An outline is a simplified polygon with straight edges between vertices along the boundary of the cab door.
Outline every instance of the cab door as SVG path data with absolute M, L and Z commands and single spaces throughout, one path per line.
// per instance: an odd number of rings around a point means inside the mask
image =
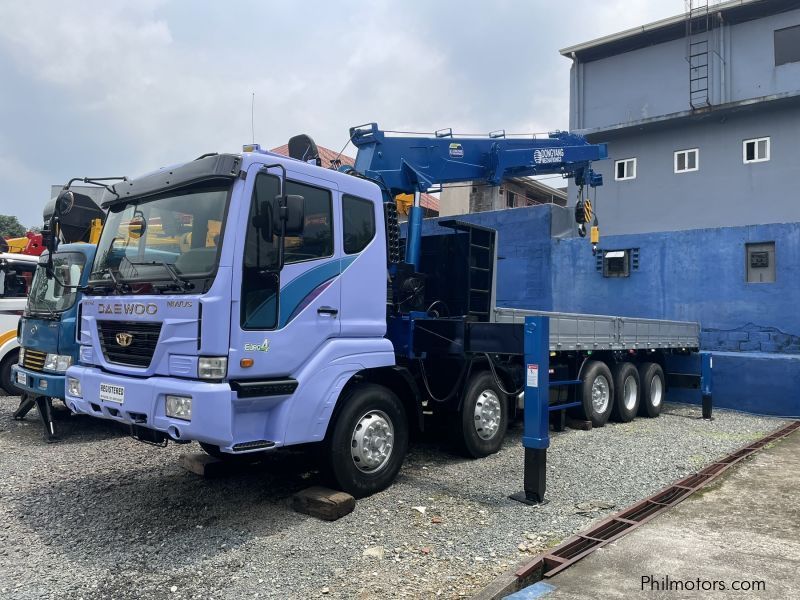
M 278 170 L 267 171 L 255 164 L 248 171 L 245 195 L 249 197 L 246 222 L 241 239 L 237 239 L 237 260 L 234 264 L 233 295 L 238 301 L 232 312 L 229 376 L 234 379 L 278 378 L 292 375 L 327 342 L 340 334 L 340 297 L 341 249 L 335 233 L 340 216 L 337 187 L 329 181 L 287 171 L 284 193 L 303 196 L 305 213 L 303 235 L 285 237 L 284 243 L 285 266 L 279 273 L 275 269 L 280 241 L 277 236 L 263 233 L 263 202 L 279 194 L 280 184 Z M 242 358 L 253 359 L 253 366 L 243 369 L 240 362 Z

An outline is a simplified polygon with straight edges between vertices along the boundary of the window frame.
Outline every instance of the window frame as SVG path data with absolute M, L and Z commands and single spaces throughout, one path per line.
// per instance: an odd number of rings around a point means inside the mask
M 614 162 L 614 176 L 615 181 L 626 181 L 635 180 L 638 175 L 638 162 L 636 157 L 629 157 L 631 158 L 619 159 Z M 618 165 L 621 163 L 627 164 L 630 163 L 633 165 L 633 175 L 627 175 L 628 170 L 627 167 L 623 167 L 623 169 L 626 173 L 626 175 L 622 177 L 618 177 Z
M 742 152 L 743 164 L 749 164 L 763 162 L 767 162 L 771 160 L 771 136 L 764 136 L 757 138 L 752 138 L 743 140 L 742 147 Z M 766 156 L 763 158 L 758 158 L 758 144 L 762 141 L 766 141 Z M 748 160 L 747 157 L 747 143 L 753 143 L 755 147 L 754 152 L 754 159 Z
M 697 171 L 699 170 L 699 148 L 695 147 L 696 148 L 690 148 L 674 151 L 673 165 L 675 174 L 680 174 Z M 685 155 L 685 162 L 686 168 L 682 169 L 678 169 L 678 158 L 681 154 Z M 692 168 L 688 168 L 689 161 L 687 160 L 690 153 L 695 153 L 695 166 Z

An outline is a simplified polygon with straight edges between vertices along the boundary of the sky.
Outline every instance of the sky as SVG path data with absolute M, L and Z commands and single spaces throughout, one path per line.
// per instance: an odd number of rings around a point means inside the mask
M 236 152 L 254 139 L 267 149 L 284 144 L 293 134 L 308 133 L 321 145 L 338 150 L 347 142 L 349 126 L 376 121 L 384 129 L 428 131 L 450 127 L 456 132 L 478 133 L 504 129 L 509 132 L 542 132 L 568 128 L 570 61 L 557 52 L 562 48 L 683 12 L 683 0 L 392 0 L 284 1 L 98 0 L 38 0 L 0 2 L 0 214 L 14 214 L 26 225 L 41 225 L 41 211 L 50 194 L 50 187 L 73 177 L 135 175 L 211 152 Z

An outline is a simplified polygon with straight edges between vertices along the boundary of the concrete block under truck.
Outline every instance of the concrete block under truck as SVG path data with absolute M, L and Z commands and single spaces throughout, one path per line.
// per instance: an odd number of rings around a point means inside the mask
M 420 193 L 445 183 L 480 180 L 497 185 L 504 177 L 556 173 L 573 178 L 581 188 L 600 185 L 603 179 L 591 170 L 591 161 L 606 158 L 606 146 L 590 144 L 581 136 L 560 131 L 543 138 L 507 138 L 500 132 L 485 137 L 453 135 L 449 130 L 429 135 L 392 135 L 371 124 L 350 129 L 350 138 L 358 149 L 355 168 L 322 169 L 314 142 L 306 136 L 291 138 L 289 158 L 246 145 L 242 154 L 214 154 L 114 185 L 102 204 L 109 210 L 81 311 L 79 364 L 67 370 L 66 401 L 73 411 L 130 424 L 133 437 L 155 444 L 198 442 L 210 454 L 226 459 L 298 444 L 321 444 L 328 473 L 340 489 L 360 497 L 382 490 L 394 481 L 405 455 L 410 429 L 422 428 L 429 413 L 447 418 L 466 454 L 478 458 L 498 451 L 520 394 L 526 398 L 526 419 L 549 414 L 549 394 L 531 393 L 554 379 L 553 403 L 576 410 L 601 427 L 612 414 L 627 421 L 640 411 L 656 417 L 665 391 L 662 356 L 697 349 L 696 324 L 570 315 L 542 315 L 494 307 L 496 233 L 492 230 L 444 219 L 449 235 L 421 237 Z M 403 258 L 394 197 L 401 193 L 415 194 Z M 553 324 L 554 340 L 525 355 L 536 336 L 526 334 L 526 320 Z M 182 236 L 186 243 L 170 249 L 157 246 L 149 234 L 156 222 Z M 526 445 L 547 445 L 545 432 L 526 429 Z M 582 225 L 592 210 L 583 203 L 578 220 Z M 539 448 L 529 464 L 544 463 L 544 450 Z

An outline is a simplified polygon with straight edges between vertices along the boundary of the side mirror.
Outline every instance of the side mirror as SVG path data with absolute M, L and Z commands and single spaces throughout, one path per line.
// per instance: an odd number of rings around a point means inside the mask
M 305 219 L 304 210 L 304 197 L 299 195 L 289 195 L 283 196 L 277 195 L 273 202 L 273 230 L 276 235 L 297 236 L 303 233 Z
M 266 200 L 260 202 L 258 215 L 254 215 L 252 219 L 252 224 L 259 230 L 261 238 L 266 242 L 271 243 L 273 240 L 273 230 L 274 226 L 272 217 L 273 213 L 273 202 Z

